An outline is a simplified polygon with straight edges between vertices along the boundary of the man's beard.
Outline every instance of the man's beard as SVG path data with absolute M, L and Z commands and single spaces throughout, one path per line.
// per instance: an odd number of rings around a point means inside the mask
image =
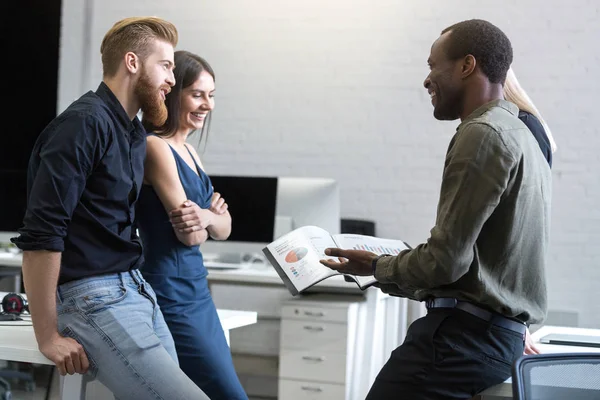
M 135 94 L 140 103 L 144 118 L 156 127 L 161 127 L 166 122 L 168 115 L 168 111 L 164 101 L 160 95 L 160 90 L 152 85 L 150 78 L 146 73 L 145 70 L 141 70 L 141 75 L 135 89 Z
M 442 94 L 440 95 L 438 100 L 437 107 L 434 108 L 434 117 L 439 120 L 444 120 L 451 121 L 460 118 L 463 101 L 464 96 L 462 91 L 453 91 L 447 90 Z

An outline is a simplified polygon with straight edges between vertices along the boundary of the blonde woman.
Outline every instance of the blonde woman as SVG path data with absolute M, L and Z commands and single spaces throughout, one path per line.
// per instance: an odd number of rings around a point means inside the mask
M 505 99 L 517 105 L 519 109 L 519 119 L 521 119 L 533 134 L 550 166 L 552 166 L 552 155 L 556 150 L 556 144 L 553 138 L 551 131 L 532 101 L 525 91 L 520 85 L 511 67 L 508 71 L 504 87 L 504 95 Z M 524 354 L 540 354 L 539 350 L 535 345 L 527 329 Z
M 511 67 L 508 71 L 504 87 L 504 95 L 505 99 L 517 105 L 520 111 L 519 117 L 529 129 L 537 140 L 541 150 L 546 158 L 551 168 L 552 165 L 552 155 L 556 150 L 556 144 L 553 138 L 551 131 L 532 101 L 525 91 L 520 85 Z

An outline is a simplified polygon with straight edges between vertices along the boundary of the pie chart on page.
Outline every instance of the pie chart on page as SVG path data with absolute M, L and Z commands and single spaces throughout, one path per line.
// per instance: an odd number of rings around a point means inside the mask
M 293 249 L 286 254 L 285 261 L 288 263 L 294 263 L 301 260 L 303 258 L 307 255 L 308 251 L 306 248 L 302 247 L 298 247 Z

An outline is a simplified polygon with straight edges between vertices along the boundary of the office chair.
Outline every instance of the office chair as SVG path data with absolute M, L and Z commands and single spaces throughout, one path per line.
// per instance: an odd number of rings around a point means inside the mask
M 551 354 L 525 355 L 516 360 L 512 368 L 512 387 L 514 400 L 600 400 L 600 353 L 559 353 Z
M 0 390 L 1 388 L 0 395 L 0 399 L 3 400 L 11 400 L 12 398 L 11 387 L 9 382 L 4 379 L 0 377 Z

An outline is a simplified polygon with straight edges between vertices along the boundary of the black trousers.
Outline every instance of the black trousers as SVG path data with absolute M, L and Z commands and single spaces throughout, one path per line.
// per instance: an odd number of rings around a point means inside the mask
M 459 309 L 438 308 L 429 310 L 428 314 L 414 322 L 409 328 L 404 343 L 393 351 L 388 361 L 381 370 L 365 400 L 437 400 L 468 399 L 491 386 L 501 383 L 511 376 L 511 365 L 524 352 L 524 339 L 523 335 L 487 322 Z

